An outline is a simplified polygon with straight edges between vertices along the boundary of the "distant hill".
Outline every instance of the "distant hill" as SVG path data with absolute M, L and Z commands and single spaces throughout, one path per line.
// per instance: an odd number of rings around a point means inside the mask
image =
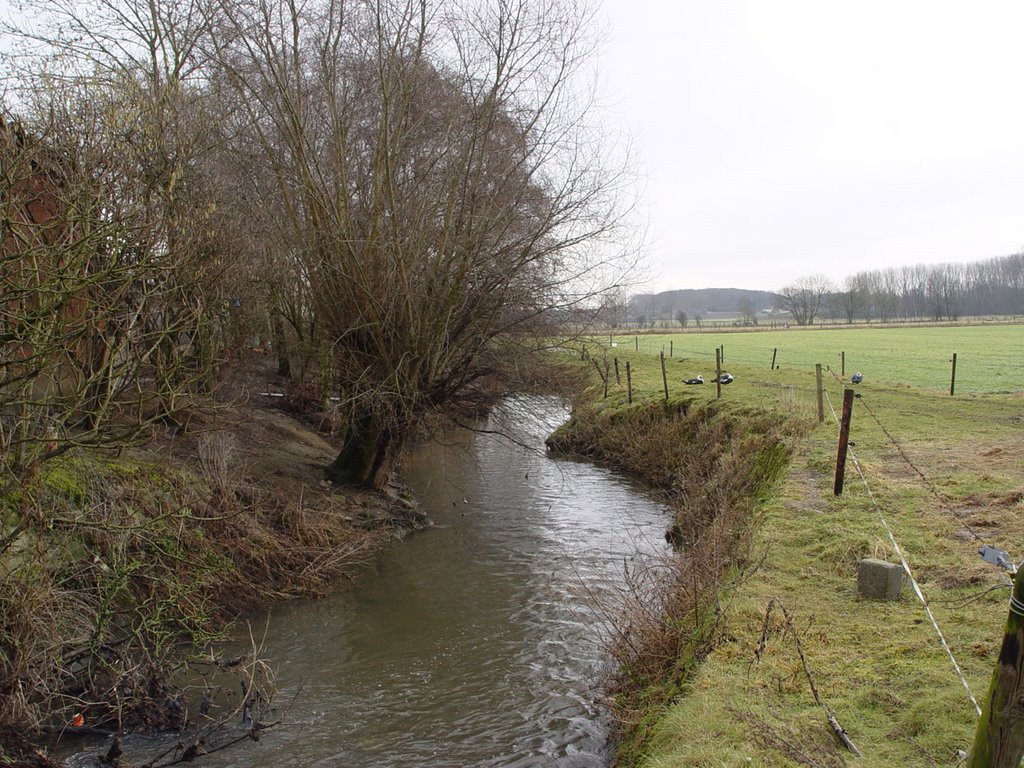
M 628 322 L 638 322 L 642 317 L 648 322 L 664 321 L 675 322 L 675 314 L 681 310 L 686 312 L 692 321 L 697 315 L 706 316 L 737 313 L 740 301 L 744 299 L 749 300 L 755 312 L 766 310 L 774 306 L 775 295 L 771 292 L 729 288 L 707 288 L 675 290 L 652 294 L 637 294 L 630 297 L 628 309 Z

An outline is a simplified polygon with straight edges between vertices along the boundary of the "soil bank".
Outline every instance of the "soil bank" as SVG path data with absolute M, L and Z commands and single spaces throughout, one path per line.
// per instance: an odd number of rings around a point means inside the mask
M 0 572 L 0 692 L 0 760 L 5 764 L 46 765 L 43 745 L 51 734 L 89 728 L 103 731 L 181 728 L 189 715 L 175 684 L 184 663 L 208 655 L 228 623 L 245 612 L 274 600 L 321 595 L 339 589 L 339 580 L 353 579 L 378 549 L 427 521 L 396 487 L 383 495 L 325 483 L 322 469 L 336 453 L 314 427 L 280 409 L 281 399 L 259 395 L 269 384 L 256 378 L 236 383 L 231 400 L 195 409 L 184 426 L 159 431 L 148 444 L 120 453 L 78 450 L 46 465 L 36 478 L 0 500 L 5 539 Z

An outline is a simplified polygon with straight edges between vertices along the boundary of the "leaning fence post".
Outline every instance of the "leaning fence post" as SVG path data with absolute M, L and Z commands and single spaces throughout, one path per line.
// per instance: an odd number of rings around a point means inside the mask
M 815 367 L 816 373 L 816 388 L 817 406 L 818 420 L 820 424 L 824 421 L 823 381 L 822 372 L 822 366 L 819 362 Z
M 617 386 L 621 385 L 620 372 L 618 357 L 614 357 L 614 365 L 616 381 Z
M 773 370 L 775 369 L 775 366 L 777 354 L 777 347 L 772 349 L 774 350 L 773 351 L 771 364 L 770 369 Z
M 957 353 L 953 353 L 952 358 L 951 382 L 950 385 L 950 396 L 954 396 L 955 388 L 956 367 L 957 361 Z
M 660 355 L 661 369 L 664 389 L 665 401 L 668 402 L 669 398 L 669 392 L 667 380 L 667 375 L 665 361 L 665 356 L 663 350 Z
M 719 400 L 721 397 L 721 349 L 716 347 L 716 375 L 717 397 Z
M 841 496 L 843 488 L 845 475 L 845 467 L 848 448 L 850 424 L 852 416 L 852 409 L 854 394 L 854 390 L 847 388 L 844 392 L 842 415 L 841 420 L 834 488 L 834 496 Z
M 632 395 L 631 374 L 631 370 L 630 363 L 628 360 L 625 365 L 626 369 L 627 386 L 628 396 L 628 403 L 632 404 L 633 399 Z
M 1024 605 L 1024 571 L 1018 570 L 1014 576 L 1008 616 L 1001 647 L 982 714 L 979 719 L 967 768 L 1019 768 L 1024 752 L 1024 731 L 1021 727 L 1018 714 L 1021 698 L 1024 694 Z

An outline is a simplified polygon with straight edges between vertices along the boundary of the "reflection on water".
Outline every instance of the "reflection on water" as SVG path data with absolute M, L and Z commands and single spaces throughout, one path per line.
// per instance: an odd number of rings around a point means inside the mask
M 202 759 L 203 766 L 352 766 L 365 767 L 566 766 L 606 765 L 607 715 L 597 703 L 607 662 L 603 660 L 602 604 L 622 581 L 624 559 L 662 550 L 669 513 L 608 472 L 586 464 L 555 460 L 543 454 L 543 439 L 567 414 L 551 401 L 537 398 L 512 400 L 487 423 L 492 430 L 514 426 L 522 446 L 492 434 L 460 434 L 447 445 L 432 443 L 416 449 L 407 461 L 404 478 L 436 525 L 388 551 L 356 590 L 330 599 L 277 605 L 271 610 L 265 655 L 277 666 L 278 704 L 291 703 L 283 725 L 265 733 L 259 744 L 243 744 Z M 267 619 L 256 616 L 252 625 L 261 627 Z M 144 740 L 127 740 L 129 750 Z

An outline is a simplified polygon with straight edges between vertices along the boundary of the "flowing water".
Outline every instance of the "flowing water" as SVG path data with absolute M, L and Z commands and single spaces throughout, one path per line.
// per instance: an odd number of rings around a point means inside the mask
M 621 586 L 628 560 L 662 553 L 670 512 L 615 475 L 592 465 L 554 459 L 544 454 L 543 439 L 568 414 L 551 399 L 520 399 L 507 402 L 487 423 L 490 429 L 514 428 L 521 445 L 493 434 L 465 433 L 415 449 L 407 461 L 403 477 L 435 525 L 387 551 L 355 590 L 328 599 L 279 605 L 251 622 L 259 633 L 266 624 L 265 656 L 277 667 L 278 706 L 288 705 L 282 724 L 264 733 L 259 743 L 243 743 L 202 759 L 203 767 L 352 766 L 362 768 L 497 766 L 607 766 L 609 717 L 599 702 L 608 663 L 603 648 L 607 633 L 605 610 Z M 146 738 L 131 737 L 125 743 L 129 757 L 157 746 Z

